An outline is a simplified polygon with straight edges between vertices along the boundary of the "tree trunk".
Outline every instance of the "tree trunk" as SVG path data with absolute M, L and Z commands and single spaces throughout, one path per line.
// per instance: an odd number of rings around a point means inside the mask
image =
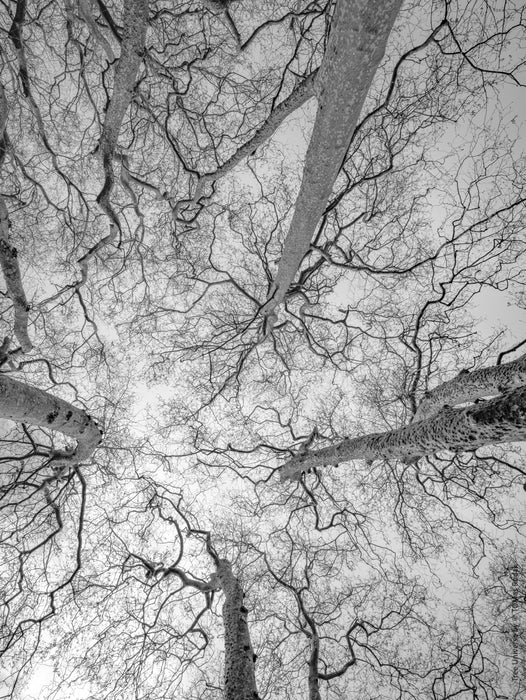
M 444 405 L 454 406 L 463 403 L 472 402 L 479 398 L 493 396 L 526 385 L 526 353 L 517 359 L 507 364 L 484 368 L 470 372 L 464 369 L 453 379 L 440 385 L 432 390 L 426 393 L 419 405 L 414 417 L 415 421 L 429 418 L 439 412 Z
M 276 314 L 275 310 L 283 301 L 315 234 L 317 225 L 322 216 L 348 149 L 366 97 L 378 66 L 384 54 L 389 35 L 403 0 L 337 0 L 326 50 L 316 83 L 315 91 L 318 97 L 318 109 L 306 157 L 302 181 L 288 235 L 285 240 L 281 260 L 263 313 L 271 325 Z
M 221 165 L 213 172 L 200 175 L 198 191 L 194 197 L 194 202 L 199 198 L 204 184 L 218 180 L 234 168 L 242 161 L 250 155 L 260 146 L 267 142 L 288 117 L 315 95 L 315 83 L 318 73 L 318 68 L 296 86 L 289 96 L 276 106 L 270 113 L 267 118 L 250 139 L 244 144 Z
M 420 457 L 446 450 L 457 452 L 471 451 L 486 445 L 526 440 L 526 385 L 495 398 L 463 408 L 451 408 L 445 405 L 438 414 L 397 430 L 346 439 L 333 446 L 296 456 L 281 468 L 281 479 L 297 478 L 308 469 L 359 459 L 370 461 L 393 458 L 408 462 L 414 461 Z
M 220 559 L 216 569 L 215 580 L 224 593 L 225 599 L 222 610 L 225 633 L 225 667 L 224 690 L 225 700 L 255 700 L 258 696 L 255 677 L 255 657 L 250 637 L 247 619 L 248 610 L 244 605 L 244 594 L 240 582 L 233 574 L 230 562 L 225 559 Z
M 7 292 L 13 303 L 14 315 L 14 332 L 24 353 L 28 352 L 33 348 L 28 333 L 28 314 L 29 308 L 24 291 L 18 259 L 18 250 L 11 244 L 9 232 L 10 225 L 8 211 L 4 197 L 0 194 L 0 263 L 5 281 Z M 0 169 L 1 169 L 7 148 L 7 132 L 8 105 L 3 86 L 0 82 Z
M 84 411 L 67 402 L 44 391 L 18 381 L 0 372 L 0 418 L 8 419 L 58 431 L 77 440 L 77 447 L 74 453 L 68 457 L 68 462 L 80 462 L 88 459 L 102 439 L 102 432 L 92 418 Z

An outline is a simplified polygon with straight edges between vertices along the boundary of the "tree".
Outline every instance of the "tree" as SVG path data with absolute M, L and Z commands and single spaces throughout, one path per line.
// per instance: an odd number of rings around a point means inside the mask
M 480 299 L 524 303 L 524 166 L 512 98 L 523 84 L 524 15 L 518 2 L 489 8 L 484 2 L 356 3 L 289 0 L 175 3 L 82 0 L 50 3 L 3 2 L 0 78 L 0 320 L 1 518 L 1 696 L 16 698 L 251 698 L 413 698 L 522 697 L 517 626 L 510 624 L 519 600 L 524 469 L 520 441 L 524 441 L 524 339 L 479 323 Z M 352 465 L 337 470 L 318 467 L 353 459 Z
M 526 384 L 526 354 L 508 364 L 470 372 L 463 370 L 457 377 L 427 393 L 418 407 L 414 421 L 411 425 L 386 433 L 378 433 L 344 441 L 334 446 L 315 452 L 300 455 L 281 469 L 284 478 L 298 476 L 302 471 L 332 463 L 344 462 L 354 459 L 364 459 L 371 462 L 376 459 L 393 457 L 409 462 L 444 449 L 452 451 L 471 451 L 488 444 L 519 442 L 524 441 L 526 434 L 525 416 Z M 483 397 L 498 394 L 498 398 L 480 402 Z M 456 405 L 470 403 L 468 407 L 454 409 Z

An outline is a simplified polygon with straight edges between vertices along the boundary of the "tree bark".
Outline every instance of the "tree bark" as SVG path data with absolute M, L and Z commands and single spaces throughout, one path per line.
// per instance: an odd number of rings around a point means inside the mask
M 101 151 L 112 155 L 116 147 L 123 119 L 133 97 L 137 75 L 142 60 L 148 23 L 148 0 L 130 0 L 124 4 L 123 17 L 123 30 L 120 56 L 116 67 L 113 90 L 106 112 L 100 142 Z
M 255 677 L 255 657 L 250 637 L 247 619 L 248 610 L 244 605 L 244 595 L 242 587 L 238 579 L 233 574 L 230 562 L 225 559 L 219 559 L 214 578 L 214 584 L 221 588 L 225 597 L 222 611 L 225 634 L 225 663 L 224 692 L 225 700 L 256 700 L 258 696 Z
M 277 273 L 262 313 L 271 326 L 276 315 L 275 308 L 282 303 L 314 236 L 317 225 L 322 216 L 348 149 L 366 97 L 378 66 L 384 54 L 389 35 L 403 0 L 337 0 L 326 51 L 316 83 L 318 109 L 306 157 L 302 181 L 289 231 L 286 237 Z
M 24 353 L 28 352 L 33 348 L 28 333 L 29 308 L 23 287 L 20 269 L 18 262 L 18 250 L 11 244 L 9 230 L 10 225 L 8 211 L 4 197 L 0 194 L 0 263 L 5 281 L 7 292 L 13 304 L 14 314 L 14 333 Z M 8 113 L 8 105 L 3 86 L 0 83 L 0 169 L 7 150 L 7 137 L 6 132 Z
M 67 457 L 67 463 L 76 463 L 87 460 L 91 455 L 102 439 L 102 432 L 93 419 L 84 411 L 67 402 L 44 391 L 13 379 L 0 371 L 0 418 L 8 419 L 58 431 L 77 441 L 77 447 L 74 453 Z
M 472 451 L 486 445 L 522 441 L 526 440 L 526 385 L 495 398 L 462 408 L 443 407 L 438 414 L 396 430 L 380 433 L 375 433 L 355 438 L 348 438 L 332 446 L 296 456 L 281 467 L 281 479 L 294 479 L 313 467 L 317 468 L 358 459 L 373 461 L 377 459 L 398 459 L 405 462 L 412 462 L 420 457 L 434 454 L 443 450 L 458 452 Z
M 200 178 L 194 201 L 199 198 L 204 184 L 218 180 L 234 168 L 243 160 L 253 153 L 256 149 L 267 141 L 283 123 L 285 119 L 315 95 L 315 83 L 318 72 L 318 68 L 299 83 L 289 96 L 276 106 L 253 136 L 213 172 L 203 174 Z
M 425 394 L 415 413 L 414 420 L 417 421 L 428 418 L 438 413 L 444 405 L 454 406 L 463 403 L 472 402 L 479 398 L 493 396 L 526 385 L 526 353 L 515 360 L 506 364 L 484 368 L 470 372 L 466 370 L 461 371 L 455 378 L 438 386 Z
M 111 195 L 115 180 L 113 166 L 113 161 L 123 120 L 132 99 L 145 45 L 148 22 L 148 0 L 130 0 L 124 3 L 123 16 L 123 29 L 120 56 L 115 71 L 113 90 L 107 108 L 100 140 L 100 147 L 105 177 L 105 182 L 97 198 L 98 203 L 110 220 L 110 230 L 108 235 L 103 238 L 78 260 L 81 270 L 82 278 L 81 285 L 87 280 L 87 266 L 92 257 L 102 248 L 113 241 L 120 230 L 120 223 L 111 203 Z

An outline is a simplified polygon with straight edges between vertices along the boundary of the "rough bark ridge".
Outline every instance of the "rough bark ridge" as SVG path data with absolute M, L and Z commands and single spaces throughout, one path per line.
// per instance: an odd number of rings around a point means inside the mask
M 276 313 L 275 308 L 282 303 L 314 236 L 317 225 L 322 216 L 348 149 L 366 97 L 378 66 L 384 54 L 388 38 L 401 4 L 402 0 L 337 0 L 326 50 L 316 83 L 315 92 L 318 98 L 318 109 L 306 157 L 302 181 L 289 232 L 285 240 L 281 260 L 267 301 L 262 311 L 267 320 L 268 326 L 272 326 Z
M 420 420 L 400 429 L 381 433 L 375 433 L 355 438 L 348 438 L 330 447 L 298 455 L 281 467 L 281 479 L 295 479 L 307 470 L 357 459 L 371 460 L 392 458 L 407 462 L 445 450 L 456 452 L 472 451 L 485 445 L 522 441 L 526 440 L 526 383 L 524 379 L 525 355 L 508 365 L 488 368 L 472 373 L 475 378 L 471 384 L 464 375 L 470 373 L 465 373 L 433 390 L 441 409 L 425 419 Z M 453 398 L 458 404 L 466 402 L 468 389 L 472 397 L 488 396 L 505 376 L 505 389 L 522 384 L 492 399 L 460 408 L 453 408 L 444 402 L 445 397 Z M 475 389 L 475 382 L 478 374 L 481 384 Z
M 29 308 L 22 283 L 22 279 L 18 259 L 17 249 L 11 245 L 9 230 L 10 225 L 8 211 L 4 197 L 0 194 L 0 263 L 5 281 L 7 292 L 13 304 L 14 314 L 14 331 L 23 352 L 28 352 L 33 348 L 28 333 Z M 3 86 L 0 83 L 0 172 L 7 148 L 7 136 L 6 132 L 8 112 L 8 105 Z
M 67 402 L 44 391 L 18 381 L 0 372 L 0 417 L 58 431 L 77 440 L 77 447 L 75 452 L 67 456 L 67 463 L 77 463 L 88 459 L 102 439 L 102 432 L 93 419 L 84 411 Z
M 242 587 L 238 579 L 233 574 L 230 562 L 225 559 L 219 559 L 216 565 L 216 572 L 213 579 L 214 585 L 221 588 L 225 597 L 222 611 L 225 634 L 225 669 L 224 690 L 225 700 L 256 700 L 258 696 L 255 677 L 255 659 L 250 637 L 247 619 L 248 610 L 244 605 L 244 595 Z

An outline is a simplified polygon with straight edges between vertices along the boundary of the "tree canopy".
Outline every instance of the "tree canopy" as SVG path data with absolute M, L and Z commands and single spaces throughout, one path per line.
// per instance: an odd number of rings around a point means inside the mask
M 217 700 L 337 700 L 356 697 L 378 700 L 519 700 L 526 695 L 525 649 L 526 333 L 525 141 L 526 19 L 522 2 L 475 0 L 269 0 L 204 0 L 169 2 L 162 0 L 3 0 L 0 6 L 0 699 Z

